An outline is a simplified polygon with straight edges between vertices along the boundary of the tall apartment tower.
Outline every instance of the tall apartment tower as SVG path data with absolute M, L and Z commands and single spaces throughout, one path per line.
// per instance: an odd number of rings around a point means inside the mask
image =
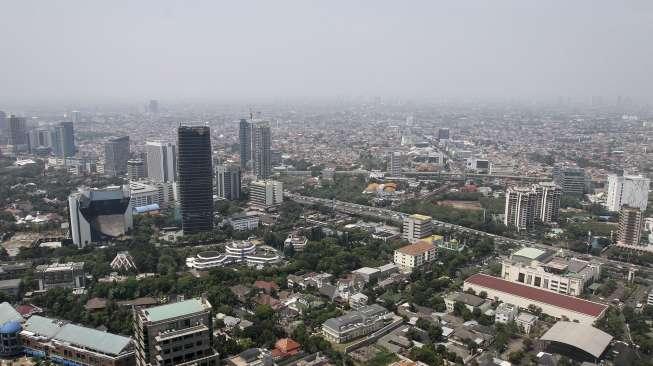
M 26 152 L 28 149 L 28 140 L 26 126 L 26 119 L 22 117 L 18 117 L 11 115 L 9 119 L 8 126 L 8 144 L 13 146 L 13 153 Z
M 618 211 L 625 205 L 638 208 L 642 211 L 645 211 L 648 203 L 648 193 L 650 186 L 650 179 L 644 177 L 640 175 L 625 175 L 621 176 L 615 175 L 608 175 L 608 192 L 606 202 L 606 206 L 609 211 Z
M 239 135 L 240 157 L 240 166 L 242 171 L 248 171 L 251 167 L 252 152 L 251 147 L 251 123 L 245 119 L 241 119 L 239 123 Z
M 252 204 L 263 208 L 267 208 L 281 204 L 283 201 L 283 186 L 282 182 L 271 180 L 258 180 L 256 181 L 252 181 L 249 187 L 250 200 Z
M 158 182 L 175 182 L 177 174 L 177 149 L 175 144 L 158 141 L 147 141 L 145 147 L 147 164 L 147 175 L 149 179 Z
M 70 157 L 74 156 L 76 151 L 74 139 L 74 127 L 73 122 L 60 122 L 59 125 L 55 126 L 52 132 L 52 139 L 51 137 L 54 152 L 56 156 L 63 157 Z
M 179 366 L 202 365 L 219 365 L 219 354 L 213 349 L 213 329 L 212 306 L 204 296 L 200 299 L 192 299 L 149 308 L 134 308 L 133 323 L 135 335 L 136 365 L 141 366 L 163 366 L 172 365 Z
M 236 200 L 240 199 L 241 191 L 241 171 L 239 166 L 233 165 L 218 165 L 216 168 L 216 187 L 217 196 L 229 200 Z
M 5 130 L 7 129 L 7 117 L 5 112 L 4 111 L 0 111 L 0 135 L 3 135 Z
M 438 140 L 448 140 L 450 137 L 450 132 L 449 128 L 440 128 L 438 131 Z
M 530 187 L 510 187 L 506 192 L 505 210 L 504 223 L 505 225 L 518 231 L 525 230 L 533 226 L 536 216 L 536 211 L 537 193 Z
M 563 194 L 568 195 L 582 195 L 587 191 L 588 185 L 588 178 L 583 168 L 559 164 L 556 164 L 553 169 L 553 179 L 556 184 L 560 186 Z
M 179 196 L 181 204 L 182 228 L 185 234 L 190 234 L 211 231 L 213 227 L 213 175 L 211 150 L 210 129 L 206 126 L 179 126 L 178 131 L 178 174 Z
M 388 165 L 387 169 L 388 173 L 391 177 L 397 177 L 401 176 L 401 172 L 402 154 L 399 152 L 392 152 L 388 154 Z
M 536 219 L 543 223 L 547 223 L 557 222 L 559 216 L 560 204 L 562 192 L 561 188 L 553 182 L 542 182 L 533 186 L 536 193 Z
M 641 210 L 635 207 L 630 207 L 626 205 L 621 208 L 619 215 L 619 224 L 617 238 L 617 244 L 624 245 L 635 246 L 640 244 L 643 222 L 643 214 Z
M 419 214 L 414 214 L 407 217 L 403 219 L 403 233 L 402 237 L 412 243 L 416 242 L 431 235 L 433 231 L 432 217 L 428 216 Z
M 112 138 L 105 143 L 105 164 L 104 168 L 105 174 L 112 176 L 119 176 L 127 173 L 127 162 L 130 157 L 130 141 L 129 136 L 124 136 L 122 137 Z
M 73 110 L 71 113 L 71 121 L 75 124 L 80 123 L 81 121 L 81 116 L 82 118 L 81 112 L 77 110 Z
M 265 121 L 257 121 L 252 124 L 252 147 L 253 165 L 254 173 L 258 179 L 268 179 L 271 175 L 271 130 L 269 122 Z

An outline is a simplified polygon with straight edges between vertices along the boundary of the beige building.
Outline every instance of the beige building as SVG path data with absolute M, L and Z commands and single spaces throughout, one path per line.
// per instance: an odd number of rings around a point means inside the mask
M 430 216 L 422 215 L 418 214 L 414 214 L 407 217 L 403 219 L 403 235 L 402 237 L 412 243 L 416 242 L 431 235 L 433 230 L 432 219 Z
M 136 351 L 136 361 L 139 366 L 189 365 L 206 366 L 219 364 L 219 355 L 213 348 L 213 337 L 212 306 L 203 296 L 201 299 L 194 299 L 143 309 L 137 307 L 134 311 L 134 320 Z
M 436 247 L 430 243 L 425 241 L 421 241 L 414 244 L 408 245 L 394 251 L 394 263 L 400 267 L 403 271 L 411 271 L 415 268 L 419 267 L 426 263 L 431 262 L 435 259 Z
M 569 259 L 555 256 L 554 252 L 542 250 L 535 248 L 524 248 L 512 254 L 510 258 L 502 261 L 502 279 L 563 294 L 579 296 L 589 284 L 600 278 L 601 263 L 573 258 Z

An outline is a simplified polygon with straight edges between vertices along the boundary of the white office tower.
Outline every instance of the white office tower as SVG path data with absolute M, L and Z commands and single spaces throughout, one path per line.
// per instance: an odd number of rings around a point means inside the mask
M 536 206 L 536 218 L 543 223 L 548 223 L 557 222 L 559 214 L 562 191 L 559 186 L 552 182 L 542 182 L 534 186 L 534 189 L 537 195 Z
M 147 163 L 147 173 L 148 179 L 160 186 L 163 192 L 163 203 L 168 203 L 173 201 L 177 201 L 176 189 L 177 175 L 177 152 L 176 145 L 171 143 L 159 141 L 147 141 L 145 147 Z
M 615 175 L 608 175 L 608 190 L 606 206 L 609 211 L 619 211 L 623 205 L 627 205 L 631 207 L 639 208 L 640 210 L 645 211 L 647 206 L 650 183 L 650 179 L 644 177 L 640 175 L 625 175 L 621 176 Z
M 108 241 L 125 234 L 133 227 L 130 193 L 128 186 L 111 186 L 104 188 L 81 188 L 69 196 L 70 231 L 74 243 L 79 248 L 83 248 L 89 244 Z
M 283 186 L 282 182 L 271 180 L 259 180 L 251 182 L 249 189 L 251 203 L 256 206 L 266 208 L 281 204 L 283 201 Z

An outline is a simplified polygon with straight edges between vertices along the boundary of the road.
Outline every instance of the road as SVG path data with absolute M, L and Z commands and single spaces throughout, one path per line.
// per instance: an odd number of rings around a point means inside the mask
M 304 196 L 285 191 L 283 196 L 298 203 L 306 205 L 320 204 L 340 212 L 358 216 L 370 217 L 381 221 L 392 222 L 401 226 L 405 217 L 409 216 L 408 214 L 388 209 L 375 207 L 340 201 L 306 196 Z M 505 245 L 513 245 L 521 247 L 534 247 L 539 249 L 548 250 L 552 249 L 551 246 L 531 241 L 510 238 L 474 229 L 437 220 L 433 220 L 433 224 L 438 228 L 449 229 L 459 232 L 474 234 L 479 236 L 493 238 L 496 244 Z M 641 266 L 591 255 L 584 254 L 610 267 L 615 267 L 615 269 L 622 270 L 629 268 L 635 268 L 639 271 L 653 273 L 653 269 L 646 266 Z M 578 253 L 560 248 L 555 249 L 562 251 L 566 255 L 578 255 Z

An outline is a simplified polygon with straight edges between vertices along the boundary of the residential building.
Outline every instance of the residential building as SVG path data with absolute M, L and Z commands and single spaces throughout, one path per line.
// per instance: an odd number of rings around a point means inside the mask
M 405 246 L 394 251 L 394 263 L 400 267 L 403 271 L 411 271 L 425 264 L 435 260 L 436 248 L 433 244 L 424 241 Z
M 531 331 L 536 323 L 539 317 L 528 313 L 522 312 L 515 318 L 515 322 L 518 326 L 524 333 L 528 335 Z
M 129 181 L 130 197 L 130 203 L 133 210 L 138 208 L 156 204 L 157 206 L 162 206 L 164 202 L 163 197 L 164 193 L 163 188 L 152 184 L 149 184 L 145 181 Z
M 331 318 L 325 321 L 322 325 L 322 334 L 327 340 L 338 343 L 345 343 L 372 333 L 382 328 L 391 317 L 391 314 L 384 308 L 377 304 L 373 304 L 360 308 L 355 311 L 351 311 L 344 315 L 336 318 Z
M 647 298 L 646 304 L 650 306 L 651 305 L 653 305 L 653 288 L 651 289 L 650 289 L 648 293 Z
M 608 176 L 608 190 L 606 202 L 606 208 L 610 211 L 619 211 L 623 205 L 627 205 L 631 207 L 639 208 L 640 210 L 645 211 L 648 203 L 648 194 L 650 186 L 650 179 L 644 177 L 640 175 L 625 175 L 621 176 L 612 174 Z
M 130 140 L 129 136 L 110 138 L 105 144 L 105 154 L 104 173 L 110 176 L 117 176 L 126 174 L 127 170 L 127 162 L 130 157 Z
M 402 154 L 399 152 L 392 152 L 388 154 L 387 160 L 388 162 L 387 170 L 390 177 L 400 177 L 402 173 Z
M 147 176 L 150 180 L 157 182 L 162 182 L 171 183 L 177 181 L 177 150 L 176 145 L 167 142 L 157 141 L 147 141 L 145 145 L 146 158 Z
M 219 365 L 219 356 L 213 347 L 213 327 L 212 306 L 204 296 L 198 299 L 192 299 L 164 305 L 146 308 L 134 308 L 133 320 L 134 324 L 136 349 L 136 361 L 139 366 L 155 366 L 173 365 L 177 366 L 204 365 Z
M 643 227 L 643 212 L 638 208 L 625 205 L 621 207 L 619 214 L 619 225 L 617 233 L 617 244 L 621 246 L 636 246 L 640 245 L 641 238 Z
M 181 206 L 182 226 L 185 235 L 211 231 L 213 227 L 213 174 L 211 152 L 210 129 L 206 126 L 179 126 L 178 131 L 178 168 L 179 194 Z
M 244 351 L 237 355 L 228 358 L 224 361 L 226 366 L 272 366 L 275 364 L 272 354 L 269 350 L 261 348 L 251 348 Z
M 281 204 L 283 201 L 283 186 L 282 182 L 273 180 L 257 180 L 251 182 L 249 189 L 251 203 L 256 206 L 263 208 L 269 208 Z
M 569 195 L 582 195 L 589 190 L 589 178 L 586 174 L 584 169 L 579 167 L 559 164 L 555 164 L 553 170 L 553 179 L 556 184 L 561 187 L 562 194 Z
M 355 310 L 360 309 L 368 305 L 368 298 L 365 294 L 361 293 L 357 293 L 350 296 L 348 301 L 351 309 Z
M 491 308 L 490 307 L 490 303 L 484 299 L 478 296 L 468 293 L 460 292 L 456 292 L 449 295 L 444 298 L 447 313 L 454 312 L 456 303 L 461 303 L 472 313 L 475 309 L 479 309 L 482 313 Z
M 506 303 L 500 303 L 498 307 L 496 308 L 495 313 L 495 323 L 508 323 L 515 320 L 518 314 L 518 307 L 512 304 Z
M 466 169 L 475 173 L 484 174 L 488 174 L 491 170 L 491 164 L 489 160 L 482 158 L 473 157 L 466 159 Z
M 487 298 L 513 304 L 522 309 L 526 309 L 531 305 L 541 308 L 543 313 L 556 318 L 565 317 L 571 321 L 577 321 L 583 324 L 592 324 L 603 315 L 609 306 L 576 297 L 560 294 L 526 285 L 483 274 L 475 274 L 465 280 L 463 286 L 464 291 L 471 289 L 477 293 L 486 292 Z
M 288 236 L 284 242 L 284 248 L 292 247 L 295 252 L 302 252 L 305 248 L 308 243 L 308 237 L 299 234 L 291 232 Z
M 532 227 L 535 222 L 550 223 L 556 221 L 558 218 L 560 206 L 561 192 L 560 188 L 553 183 L 543 182 L 529 187 L 510 187 L 506 192 L 504 222 L 505 225 L 518 231 L 526 230 Z
M 239 200 L 241 195 L 241 171 L 239 166 L 233 165 L 218 165 L 216 168 L 216 192 L 218 197 L 230 200 Z
M 45 143 L 45 141 L 40 141 L 42 146 L 52 146 L 55 155 L 61 157 L 71 157 L 75 155 L 76 151 L 74 135 L 74 127 L 73 122 L 66 121 L 68 122 L 60 122 L 59 125 L 55 126 L 50 135 L 50 144 Z
M 16 262 L 12 261 L 10 262 L 4 262 L 0 263 L 0 280 L 14 279 L 23 277 L 24 275 L 32 269 L 32 261 L 18 261 Z
M 100 189 L 94 188 L 81 188 L 69 196 L 70 229 L 73 242 L 78 248 L 82 248 L 90 244 L 104 241 L 118 237 L 125 234 L 133 227 L 132 208 L 128 186 L 112 186 Z
M 450 129 L 448 128 L 439 128 L 438 133 L 438 140 L 442 141 L 443 140 L 449 140 L 450 138 Z
M 416 242 L 431 235 L 433 230 L 432 218 L 429 216 L 418 214 L 414 214 L 407 217 L 403 219 L 403 233 L 402 237 L 412 243 Z
M 579 296 L 587 286 L 600 278 L 601 263 L 594 260 L 584 260 L 576 258 L 565 258 L 556 256 L 553 251 L 547 251 L 535 248 L 523 248 L 513 253 L 510 258 L 502 260 L 502 276 L 505 280 L 568 295 Z
M 146 168 L 144 160 L 140 159 L 131 159 L 127 161 L 127 176 L 130 181 L 137 181 L 142 179 L 146 177 Z
M 77 325 L 71 324 L 64 321 L 33 315 L 26 321 L 20 334 L 23 351 L 26 355 L 38 358 L 44 358 L 58 364 L 70 365 L 135 366 L 133 342 L 131 338 Z
M 85 287 L 86 274 L 84 270 L 84 262 L 69 262 L 67 263 L 57 263 L 49 265 L 38 265 L 35 269 L 35 278 L 38 283 L 38 287 L 39 291 L 46 291 L 53 288 L 65 288 L 72 289 Z

